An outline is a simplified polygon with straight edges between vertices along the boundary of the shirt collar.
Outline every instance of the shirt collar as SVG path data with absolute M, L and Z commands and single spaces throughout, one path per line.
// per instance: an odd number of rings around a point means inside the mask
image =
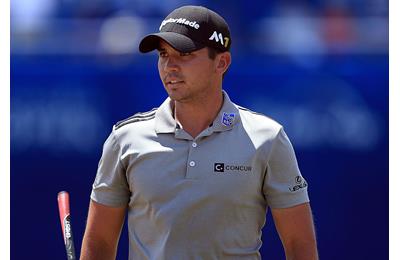
M 176 129 L 177 125 L 177 123 L 174 118 L 173 115 L 173 111 L 172 109 L 173 105 L 172 100 L 168 97 L 161 105 L 157 110 L 155 116 L 155 129 L 156 133 L 174 133 Z
M 222 89 L 224 99 L 223 104 L 218 114 L 214 120 L 212 124 L 211 128 L 213 132 L 217 132 L 229 130 L 233 128 L 240 120 L 239 111 L 235 104 L 231 101 L 227 93 Z M 157 110 L 155 116 L 156 123 L 155 127 L 156 133 L 174 133 L 177 127 L 177 123 L 173 116 L 173 101 L 168 97 L 161 105 Z

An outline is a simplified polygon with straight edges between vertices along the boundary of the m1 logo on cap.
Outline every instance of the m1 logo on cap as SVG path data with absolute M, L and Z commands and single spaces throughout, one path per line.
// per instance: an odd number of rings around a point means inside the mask
M 209 40 L 213 40 L 217 42 L 219 42 L 225 47 L 227 47 L 229 42 L 229 38 L 228 37 L 224 37 L 223 38 L 222 33 L 217 33 L 215 30 L 211 36 L 210 36 Z M 224 42 L 225 39 L 225 44 Z

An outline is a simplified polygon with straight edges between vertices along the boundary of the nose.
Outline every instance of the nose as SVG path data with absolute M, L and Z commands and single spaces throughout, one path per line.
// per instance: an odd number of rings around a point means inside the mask
M 173 71 L 177 71 L 179 70 L 179 66 L 175 58 L 170 56 L 165 60 L 164 69 L 164 71 L 169 72 Z

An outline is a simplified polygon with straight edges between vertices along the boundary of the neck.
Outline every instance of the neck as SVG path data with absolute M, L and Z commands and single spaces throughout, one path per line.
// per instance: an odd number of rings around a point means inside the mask
M 210 125 L 218 114 L 223 104 L 223 95 L 221 89 L 203 99 L 192 102 L 183 103 L 175 100 L 175 104 L 174 111 L 175 119 L 181 124 L 184 130 L 188 133 L 194 138 L 197 136 Z

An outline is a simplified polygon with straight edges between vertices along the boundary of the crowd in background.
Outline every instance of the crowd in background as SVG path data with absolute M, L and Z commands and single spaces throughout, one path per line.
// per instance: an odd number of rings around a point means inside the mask
M 11 6 L 12 52 L 16 54 L 129 54 L 137 52 L 137 42 L 145 33 L 154 31 L 158 26 L 161 19 L 175 7 L 187 4 L 203 5 L 221 12 L 229 22 L 235 42 L 233 51 L 241 54 L 249 49 L 259 53 L 287 54 L 291 55 L 301 53 L 321 54 L 340 53 L 385 53 L 388 48 L 388 26 L 387 22 L 388 4 L 386 0 L 296 1 L 251 1 L 232 1 L 228 3 L 220 1 L 205 1 L 195 0 L 191 1 L 171 0 L 164 1 L 144 0 L 88 0 L 84 1 L 70 0 L 12 0 Z

